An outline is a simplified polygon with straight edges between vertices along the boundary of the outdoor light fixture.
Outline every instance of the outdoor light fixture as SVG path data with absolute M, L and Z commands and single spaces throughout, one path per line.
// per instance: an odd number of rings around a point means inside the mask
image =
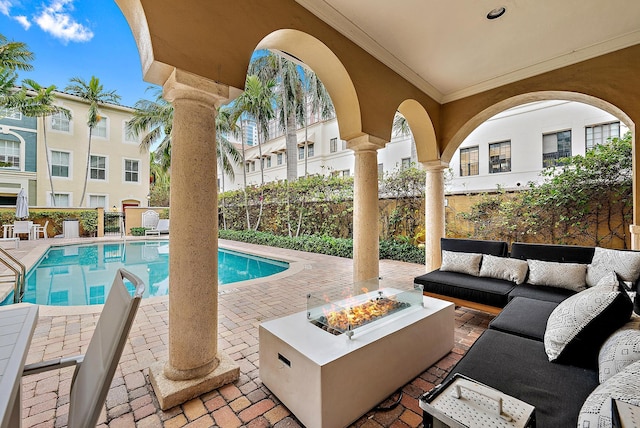
M 486 17 L 488 18 L 486 19 L 492 20 L 496 19 L 500 17 L 506 12 L 506 8 L 504 7 L 497 7 L 489 12 Z
M 146 197 L 147 201 L 147 207 L 151 206 L 150 205 L 150 203 L 151 195 L 149 194 L 148 193 Z

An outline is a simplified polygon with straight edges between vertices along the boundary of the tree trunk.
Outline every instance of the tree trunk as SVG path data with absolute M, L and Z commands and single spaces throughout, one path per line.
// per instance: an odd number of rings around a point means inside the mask
M 92 138 L 92 131 L 93 127 L 89 126 L 89 134 L 88 149 L 86 167 L 84 185 L 83 191 L 80 202 L 79 206 L 82 207 L 83 205 L 85 195 L 88 182 L 89 171 L 90 167 L 91 148 Z
M 263 210 L 264 190 L 264 160 L 262 156 L 261 143 L 261 131 L 259 125 L 258 130 L 258 151 L 259 151 L 261 182 L 260 190 L 259 211 L 258 217 L 256 222 L 253 229 L 257 231 L 260 224 Z
M 243 190 L 245 207 L 247 230 L 251 230 L 249 211 L 247 189 L 246 164 L 245 153 L 245 143 L 243 119 L 240 119 L 241 127 L 241 134 L 242 156 L 242 163 L 243 163 L 242 167 L 243 175 Z
M 43 137 L 45 148 L 45 154 L 47 166 L 48 174 L 51 190 L 51 202 L 53 207 L 57 206 L 56 205 L 54 189 L 51 169 L 47 139 L 46 129 L 45 116 L 41 116 L 42 120 Z

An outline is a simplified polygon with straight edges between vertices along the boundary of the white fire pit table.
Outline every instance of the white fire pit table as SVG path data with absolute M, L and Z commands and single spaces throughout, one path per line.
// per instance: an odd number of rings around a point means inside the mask
M 346 426 L 357 419 L 450 352 L 454 345 L 454 304 L 422 295 L 422 291 L 405 292 L 391 288 L 382 288 L 356 297 L 331 303 L 321 308 L 316 304 L 311 304 L 309 310 L 262 323 L 259 328 L 259 359 L 261 380 L 307 428 L 333 428 Z M 313 322 L 319 311 L 327 312 L 335 306 L 349 308 L 362 302 L 372 301 L 383 295 L 409 303 L 389 315 L 359 327 L 347 328 L 346 333 L 335 335 L 317 326 L 328 320 Z

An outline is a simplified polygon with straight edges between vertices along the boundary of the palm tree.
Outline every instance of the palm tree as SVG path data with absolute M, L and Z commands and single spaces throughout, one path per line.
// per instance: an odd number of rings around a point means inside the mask
M 281 127 L 285 132 L 287 161 L 287 180 L 291 182 L 297 180 L 297 163 L 298 165 L 296 122 L 302 122 L 300 115 L 304 97 L 302 87 L 301 75 L 295 63 L 276 54 L 269 53 L 266 55 L 257 57 L 250 65 L 249 72 L 255 74 L 264 82 L 272 79 L 277 81 L 280 94 L 278 100 L 279 122 Z
M 34 67 L 28 62 L 34 59 L 33 53 L 28 50 L 27 45 L 21 42 L 9 42 L 4 35 L 0 34 L 0 106 L 8 105 L 11 101 L 11 97 L 14 92 L 15 83 L 17 78 L 16 70 L 29 71 Z
M 308 155 L 308 136 L 309 114 L 318 115 L 321 119 L 326 120 L 334 115 L 334 107 L 328 92 L 326 88 L 315 73 L 309 69 L 304 69 L 304 104 L 303 108 L 305 132 L 305 176 L 308 175 L 307 163 Z M 309 112 L 309 107 L 312 111 Z
M 33 66 L 28 62 L 34 59 L 33 53 L 29 51 L 25 43 L 19 42 L 8 41 L 4 35 L 0 34 L 0 69 L 28 71 L 32 70 Z
M 260 208 L 258 218 L 256 223 L 253 229 L 257 230 L 259 226 L 263 208 L 264 174 L 264 168 L 261 145 L 263 136 L 268 136 L 268 125 L 274 114 L 273 107 L 275 82 L 270 79 L 263 83 L 257 75 L 249 75 L 246 80 L 245 89 L 242 95 L 238 98 L 234 104 L 234 113 L 232 117 L 234 122 L 245 113 L 254 119 L 258 126 L 258 146 L 259 156 L 261 163 L 260 169 L 261 175 L 261 187 Z M 245 185 L 245 200 L 246 198 L 246 183 Z
M 399 135 L 403 136 L 407 136 L 411 135 L 411 161 L 412 163 L 417 161 L 417 153 L 414 139 L 408 122 L 404 116 L 400 112 L 396 111 L 393 122 L 392 127 L 393 132 Z
M 87 157 L 85 176 L 83 191 L 80 202 L 80 206 L 82 206 L 86 192 L 90 167 L 92 133 L 93 129 L 100 121 L 99 106 L 106 103 L 112 103 L 117 104 L 120 99 L 115 90 L 109 91 L 105 91 L 102 85 L 97 77 L 92 76 L 88 83 L 84 79 L 77 77 L 70 78 L 70 83 L 65 89 L 65 91 L 82 99 L 89 103 L 87 122 L 89 129 Z
M 42 122 L 43 139 L 45 148 L 45 155 L 47 164 L 47 168 L 51 191 L 51 202 L 55 208 L 55 195 L 51 171 L 46 129 L 46 118 L 53 115 L 58 114 L 64 115 L 67 119 L 71 119 L 71 114 L 68 109 L 55 105 L 56 95 L 56 86 L 52 85 L 45 87 L 40 85 L 32 79 L 25 79 L 23 82 L 24 85 L 21 91 L 16 94 L 11 104 L 27 117 L 33 117 L 40 118 Z
M 137 137 L 144 134 L 139 146 L 141 152 L 149 152 L 152 146 L 157 145 L 155 150 L 156 160 L 165 170 L 170 170 L 171 136 L 174 110 L 172 104 L 162 98 L 162 90 L 154 87 L 149 87 L 148 90 L 155 89 L 155 100 L 141 99 L 135 103 L 133 117 L 127 124 L 127 131 Z
M 228 140 L 227 136 L 230 135 L 237 139 L 239 135 L 239 129 L 236 121 L 233 121 L 232 111 L 227 108 L 220 108 L 218 112 L 216 123 L 216 145 L 217 161 L 218 167 L 221 172 L 221 192 L 224 193 L 225 189 L 225 175 L 229 175 L 233 181 L 235 175 L 233 166 L 238 164 L 241 159 L 241 155 L 234 145 Z M 225 198 L 222 198 L 222 207 L 223 229 L 226 229 L 226 205 Z

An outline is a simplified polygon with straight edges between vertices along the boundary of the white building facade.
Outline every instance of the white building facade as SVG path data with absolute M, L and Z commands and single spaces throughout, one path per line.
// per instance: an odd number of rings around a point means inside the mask
M 446 189 L 448 194 L 493 191 L 499 187 L 509 191 L 525 188 L 530 181 L 539 181 L 541 172 L 545 166 L 553 165 L 560 158 L 579 154 L 584 155 L 587 149 L 604 142 L 609 138 L 623 136 L 627 129 L 617 118 L 602 110 L 586 104 L 564 101 L 543 101 L 520 106 L 506 111 L 488 120 L 471 133 L 458 149 L 452 159 Z M 336 119 L 317 122 L 297 131 L 298 139 L 297 168 L 299 177 L 308 174 L 338 174 L 342 176 L 353 176 L 354 154 L 339 137 L 338 126 Z M 286 179 L 286 160 L 284 135 L 262 143 L 262 161 L 257 145 L 245 147 L 245 169 L 247 185 L 259 185 L 261 181 L 260 167 L 264 167 L 264 183 Z M 418 163 L 411 136 L 395 135 L 385 148 L 378 151 L 378 176 Z M 235 190 L 243 187 L 243 173 L 239 165 L 235 170 L 235 179 L 225 176 L 221 191 Z M 219 172 L 219 183 L 223 182 Z

